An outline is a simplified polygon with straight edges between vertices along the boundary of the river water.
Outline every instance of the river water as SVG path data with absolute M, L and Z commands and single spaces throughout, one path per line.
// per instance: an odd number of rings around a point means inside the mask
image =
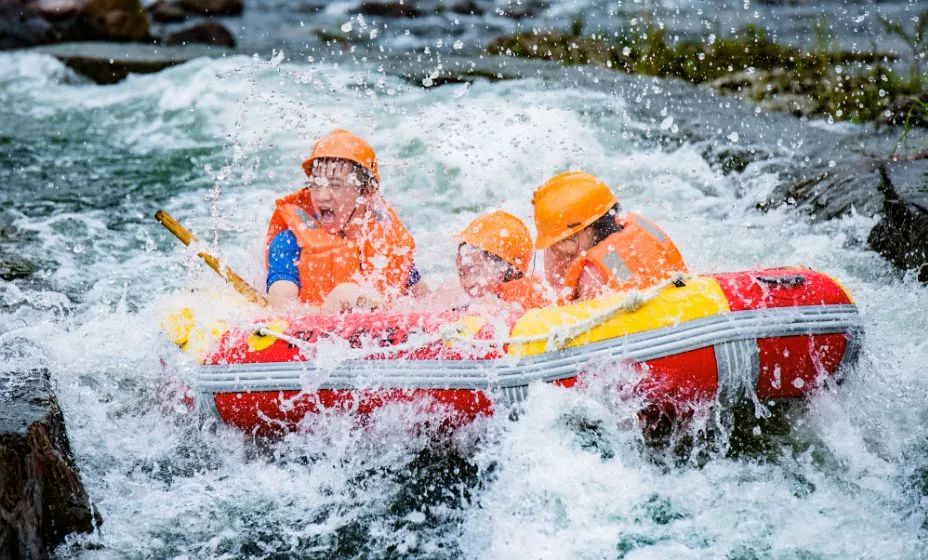
M 302 558 L 405 557 L 432 558 L 925 558 L 928 541 L 928 289 L 863 247 L 872 219 L 856 215 L 814 226 L 788 209 L 761 214 L 753 208 L 777 182 L 768 168 L 750 166 L 741 174 L 726 175 L 710 167 L 694 145 L 661 146 L 660 134 L 674 129 L 673 111 L 639 118 L 647 102 L 620 89 L 608 92 L 538 78 L 420 88 L 364 62 L 339 64 L 243 57 L 198 61 L 112 86 L 89 86 L 49 57 L 3 53 L 0 63 L 0 259 L 36 269 L 30 277 L 0 282 L 0 345 L 6 370 L 48 367 L 58 390 L 78 466 L 104 523 L 94 535 L 73 537 L 59 551 L 63 558 Z M 634 427 L 636 407 L 594 387 L 586 391 L 535 387 L 518 420 L 495 416 L 449 436 L 434 437 L 434 421 L 407 407 L 386 408 L 364 428 L 341 416 L 323 417 L 309 433 L 258 443 L 229 428 L 207 424 L 174 403 L 161 384 L 161 358 L 187 376 L 191 368 L 158 333 L 163 312 L 185 300 L 207 315 L 211 300 L 186 294 L 190 287 L 219 293 L 224 289 L 151 218 L 163 206 L 206 239 L 252 282 L 260 281 L 263 232 L 274 198 L 302 184 L 299 163 L 316 136 L 341 125 L 368 137 L 381 158 L 384 191 L 418 240 L 417 261 L 431 285 L 451 281 L 453 234 L 477 213 L 496 206 L 529 217 L 531 189 L 556 171 L 583 167 L 617 187 L 623 205 L 658 220 L 676 240 L 693 270 L 715 271 L 784 264 L 805 264 L 840 278 L 858 300 L 867 334 L 860 364 L 841 386 L 823 389 L 793 420 L 793 432 L 745 452 L 708 449 L 698 461 L 654 455 Z M 837 137 L 849 130 L 844 125 L 828 130 Z

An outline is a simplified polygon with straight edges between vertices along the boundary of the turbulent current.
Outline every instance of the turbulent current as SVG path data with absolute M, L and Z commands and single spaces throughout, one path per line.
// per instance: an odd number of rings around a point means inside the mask
M 0 55 L 0 259 L 6 270 L 31 271 L 0 283 L 0 349 L 6 370 L 48 368 L 53 376 L 83 480 L 104 521 L 92 536 L 72 536 L 59 552 L 63 558 L 321 558 L 342 557 L 495 558 L 928 558 L 928 289 L 863 247 L 873 220 L 856 215 L 815 226 L 788 209 L 759 213 L 754 206 L 775 186 L 776 176 L 757 166 L 729 176 L 712 168 L 693 145 L 666 146 L 657 139 L 675 126 L 673 110 L 640 118 L 646 101 L 622 91 L 602 92 L 539 78 L 454 85 L 425 89 L 386 73 L 375 64 L 341 64 L 240 57 L 199 61 L 105 87 L 87 84 L 51 58 L 25 54 Z M 804 264 L 841 279 L 859 304 L 867 333 L 860 363 L 841 386 L 827 386 L 792 418 L 792 430 L 735 453 L 717 442 L 688 457 L 651 452 L 636 427 L 636 406 L 594 388 L 582 392 L 535 386 L 518 420 L 499 415 L 451 435 L 434 435 L 435 423 L 406 407 L 386 408 L 363 427 L 342 416 L 323 416 L 308 432 L 262 443 L 177 407 L 161 381 L 162 360 L 185 376 L 191 368 L 159 333 L 163 314 L 183 301 L 208 308 L 189 288 L 208 294 L 226 289 L 151 219 L 160 206 L 178 217 L 253 282 L 260 285 L 264 230 L 274 198 L 301 186 L 300 162 L 315 138 L 335 127 L 346 127 L 368 138 L 381 159 L 384 191 L 417 239 L 417 264 L 433 287 L 452 281 L 454 234 L 477 213 L 496 206 L 529 218 L 531 189 L 555 172 L 574 167 L 592 171 L 617 188 L 623 205 L 657 220 L 675 238 L 693 271 L 718 271 L 787 264 Z

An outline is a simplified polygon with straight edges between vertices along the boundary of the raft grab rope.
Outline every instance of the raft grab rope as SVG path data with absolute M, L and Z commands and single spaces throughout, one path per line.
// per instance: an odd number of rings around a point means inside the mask
M 678 273 L 668 279 L 644 291 L 632 290 L 619 302 L 601 311 L 578 323 L 550 333 L 497 339 L 482 339 L 476 340 L 463 334 L 462 325 L 452 324 L 440 329 L 434 336 L 390 346 L 365 349 L 354 349 L 345 352 L 344 361 L 362 359 L 377 355 L 398 353 L 417 350 L 435 343 L 447 341 L 478 342 L 501 347 L 505 345 L 545 342 L 545 348 L 548 352 L 562 349 L 581 335 L 601 325 L 620 313 L 633 312 L 655 298 L 661 291 L 670 286 L 683 287 L 690 276 Z M 266 324 L 252 324 L 244 327 L 258 335 L 276 338 L 294 346 L 309 357 L 309 351 L 317 348 L 304 340 L 273 330 Z

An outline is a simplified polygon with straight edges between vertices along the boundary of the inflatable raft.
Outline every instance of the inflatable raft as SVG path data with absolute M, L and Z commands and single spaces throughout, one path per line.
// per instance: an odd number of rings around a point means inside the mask
M 464 420 L 514 405 L 527 397 L 534 383 L 556 383 L 570 388 L 590 372 L 608 375 L 609 370 L 623 363 L 641 371 L 636 389 L 649 400 L 692 403 L 750 395 L 762 400 L 799 399 L 855 361 L 863 332 L 858 312 L 848 293 L 832 278 L 806 268 L 782 268 L 681 278 L 647 294 L 617 294 L 570 305 L 533 310 L 508 322 L 459 312 L 431 313 L 378 312 L 293 318 L 266 318 L 246 327 L 226 331 L 198 368 L 195 388 L 202 403 L 220 420 L 253 433 L 293 430 L 307 415 L 336 409 L 364 415 L 387 403 L 412 401 Z

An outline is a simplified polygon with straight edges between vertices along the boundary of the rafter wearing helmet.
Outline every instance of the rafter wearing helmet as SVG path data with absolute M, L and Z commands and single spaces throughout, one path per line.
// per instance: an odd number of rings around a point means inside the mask
M 675 273 L 686 271 L 686 266 L 677 248 L 667 234 L 653 222 L 635 213 L 620 214 L 621 208 L 613 191 L 598 178 L 586 172 L 572 171 L 554 176 L 535 191 L 533 198 L 534 215 L 537 231 L 536 248 L 544 252 L 545 275 L 549 283 L 556 288 L 562 301 L 584 300 L 596 297 L 607 291 L 619 291 L 645 288 L 665 280 Z
M 456 267 L 460 286 L 470 297 L 479 298 L 489 295 L 524 310 L 544 306 L 547 302 L 542 284 L 529 270 L 535 250 L 528 229 L 518 217 L 503 211 L 496 211 L 476 218 L 458 235 L 459 243 L 456 259 Z
M 273 305 L 284 306 L 300 302 L 321 305 L 338 286 L 338 294 L 349 293 L 343 286 L 357 286 L 357 293 L 376 294 L 378 300 L 387 301 L 410 291 L 416 293 L 426 290 L 413 263 L 415 242 L 399 218 L 380 193 L 380 176 L 375 153 L 366 141 L 346 130 L 336 129 L 316 142 L 310 155 L 301 165 L 307 178 L 304 188 L 277 200 L 266 236 L 268 269 L 267 286 L 269 299 Z

